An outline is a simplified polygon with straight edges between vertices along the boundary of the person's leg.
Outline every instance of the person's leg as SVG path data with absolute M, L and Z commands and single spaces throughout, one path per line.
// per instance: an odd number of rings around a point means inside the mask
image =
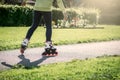
M 51 12 L 44 12 L 43 15 L 45 20 L 46 26 L 46 41 L 51 41 L 52 33 L 52 19 Z
M 31 26 L 28 31 L 25 38 L 29 40 L 30 40 L 31 37 L 34 32 L 38 26 L 42 15 L 40 11 L 34 11 L 33 17 L 33 21 Z
M 52 33 L 52 17 L 51 12 L 45 12 L 43 13 L 46 25 L 46 39 L 45 48 L 50 48 L 55 49 L 52 44 L 52 39 L 51 41 Z
M 34 31 L 35 31 L 39 24 L 40 19 L 42 15 L 41 12 L 37 11 L 34 11 L 33 18 L 32 26 L 30 27 L 28 31 L 24 40 L 22 41 L 21 46 L 20 52 L 23 54 L 25 49 L 27 48 L 29 41 Z
M 57 56 L 59 54 L 56 52 L 56 48 L 53 47 L 51 39 L 52 35 L 52 19 L 51 12 L 43 12 L 44 17 L 46 25 L 46 39 L 45 48 L 45 52 L 42 53 L 42 55 L 49 56 Z

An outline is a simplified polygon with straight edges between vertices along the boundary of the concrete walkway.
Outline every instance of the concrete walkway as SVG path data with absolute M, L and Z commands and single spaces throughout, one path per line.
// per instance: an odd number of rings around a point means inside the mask
M 20 54 L 19 50 L 2 51 L 0 51 L 0 70 L 4 70 L 9 69 L 12 67 L 13 67 L 13 65 L 17 64 L 21 64 L 25 66 L 38 66 L 38 65 L 54 63 L 61 62 L 66 62 L 70 61 L 74 59 L 81 59 L 92 58 L 105 55 L 120 55 L 120 41 L 107 41 L 109 42 L 104 42 L 90 43 L 86 43 L 78 44 L 68 45 L 56 46 L 58 52 L 59 52 L 58 56 L 54 57 L 45 57 L 41 56 L 41 55 L 44 50 L 43 46 L 42 48 L 35 48 L 27 49 L 24 54 L 24 56 L 20 55 Z

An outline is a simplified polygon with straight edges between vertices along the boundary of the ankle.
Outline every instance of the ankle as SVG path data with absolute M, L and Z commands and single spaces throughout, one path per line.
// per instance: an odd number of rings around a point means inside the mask
M 52 46 L 52 42 L 50 41 L 46 41 L 45 44 L 45 48 L 50 48 Z
M 51 44 L 52 44 L 52 41 L 47 41 L 44 43 Z
M 29 42 L 29 39 L 26 38 L 22 41 Z
M 22 45 L 26 45 L 27 46 L 29 42 L 29 40 L 28 39 L 24 39 L 22 42 Z

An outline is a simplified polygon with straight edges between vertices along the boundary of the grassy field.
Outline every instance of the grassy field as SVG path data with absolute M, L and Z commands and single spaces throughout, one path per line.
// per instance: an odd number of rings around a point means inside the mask
M 110 25 L 100 25 L 100 26 L 105 28 L 103 29 L 53 29 L 53 33 L 52 40 L 53 40 L 55 45 L 69 44 L 80 43 L 94 42 L 101 41 L 116 40 L 120 40 L 120 26 Z M 17 49 L 20 48 L 20 45 L 25 36 L 28 29 L 28 27 L 0 27 L 0 51 L 5 50 L 13 49 Z M 30 42 L 29 47 L 34 47 L 43 46 L 45 41 L 45 28 L 41 27 L 39 27 L 35 32 L 32 37 Z
M 100 58 L 87 59 L 85 60 L 74 60 L 70 62 L 64 63 L 57 63 L 45 65 L 40 66 L 36 67 L 25 68 L 24 66 L 20 67 L 16 66 L 14 67 L 16 68 L 4 71 L 0 71 L 0 80 L 120 80 L 120 56 L 104 56 Z M 104 25 L 100 26 L 105 28 L 103 29 L 53 29 L 53 40 L 55 45 L 69 44 L 80 43 L 94 42 L 103 41 L 116 40 L 120 40 L 120 26 L 108 25 Z M 15 49 L 19 48 L 20 46 L 21 41 L 23 40 L 27 30 L 28 30 L 28 27 L 0 27 L 0 50 L 4 50 Z M 29 47 L 35 47 L 42 46 L 44 45 L 45 37 L 45 28 L 41 27 L 39 27 L 35 32 L 31 39 Z
M 64 63 L 58 63 L 46 65 L 43 65 L 39 67 L 29 68 L 30 69 L 23 68 L 13 69 L 5 71 L 0 72 L 0 80 L 120 80 L 120 56 L 108 56 L 110 57 L 105 56 L 104 57 L 98 58 L 89 59 L 85 60 L 74 60 L 70 62 Z

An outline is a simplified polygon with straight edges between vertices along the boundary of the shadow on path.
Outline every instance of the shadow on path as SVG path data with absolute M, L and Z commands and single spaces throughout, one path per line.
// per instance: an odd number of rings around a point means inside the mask
M 17 57 L 21 59 L 21 61 L 16 64 L 16 65 L 20 66 L 19 65 L 26 67 L 24 68 L 30 68 L 39 66 L 37 65 L 40 64 L 48 58 L 51 58 L 47 56 L 41 56 L 43 57 L 35 61 L 31 62 L 30 63 L 30 59 L 27 59 L 24 55 L 20 55 Z M 1 64 L 7 67 L 11 68 L 15 68 L 15 65 L 13 65 L 9 64 L 5 62 L 1 62 Z

